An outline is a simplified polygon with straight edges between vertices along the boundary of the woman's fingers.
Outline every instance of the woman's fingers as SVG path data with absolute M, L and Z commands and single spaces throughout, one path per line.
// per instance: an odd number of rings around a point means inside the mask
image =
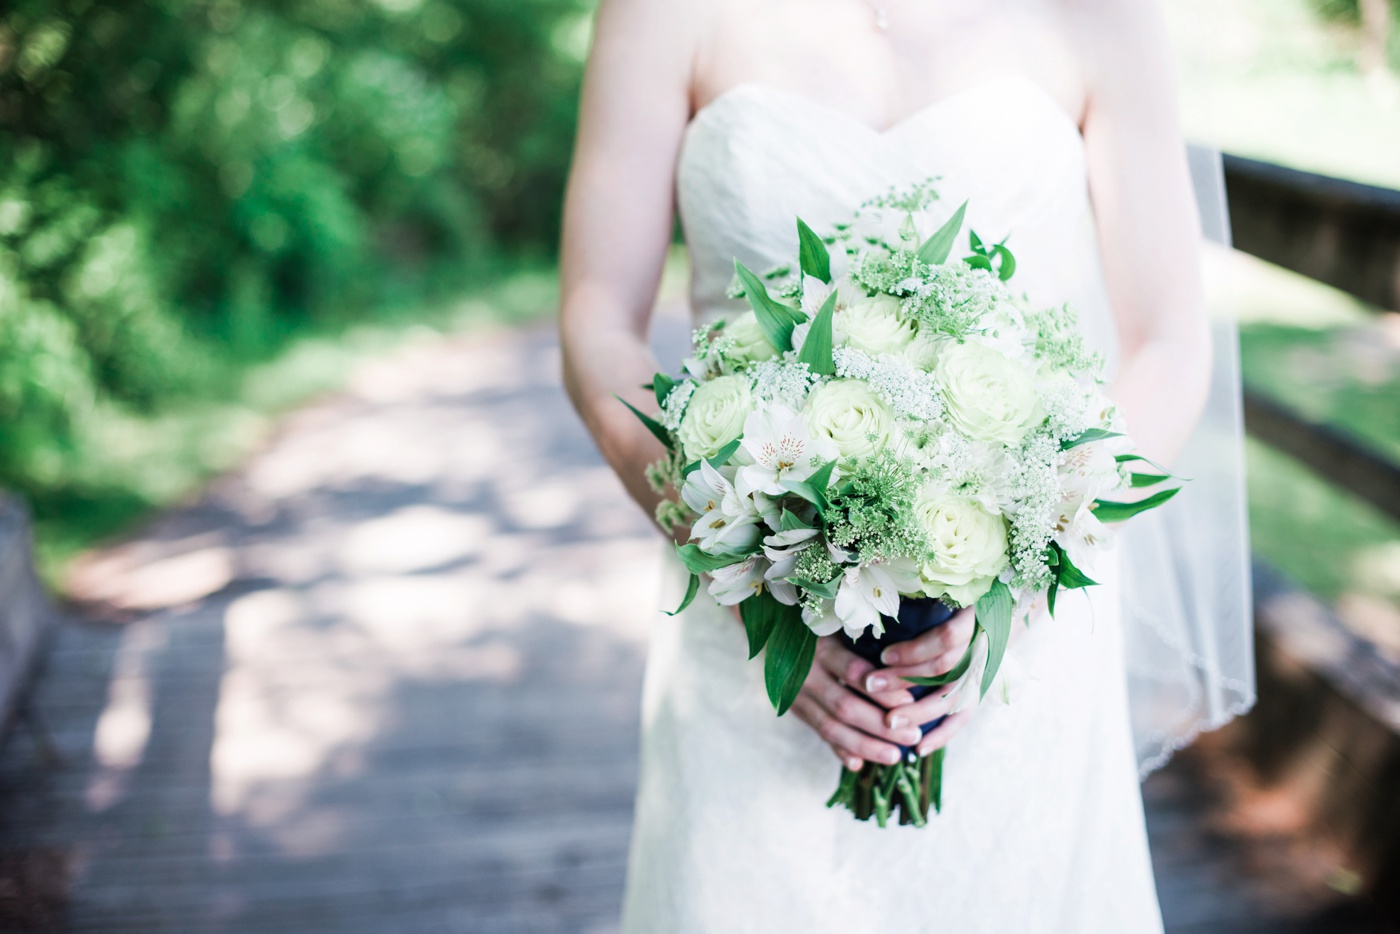
M 950 715 L 937 727 L 929 732 L 918 745 L 917 752 L 921 757 L 947 744 L 955 734 L 961 730 L 971 718 L 972 710 L 964 710 Z
M 912 702 L 913 697 L 897 679 L 889 677 L 886 673 L 847 649 L 831 636 L 818 641 L 817 663 L 836 680 L 866 695 L 881 707 L 888 708 Z
M 817 702 L 834 719 L 873 737 L 901 745 L 912 745 L 920 740 L 921 734 L 916 725 L 907 723 L 900 727 L 892 727 L 886 719 L 886 711 L 835 679 L 823 668 L 814 665 L 802 691 Z
M 894 708 L 886 712 L 885 717 L 886 725 L 893 729 L 901 729 L 911 725 L 918 726 L 935 720 L 947 714 L 957 700 L 946 695 L 941 691 L 934 691 L 924 698 L 909 704 Z
M 881 670 L 881 674 L 891 679 L 891 683 L 896 684 L 905 683 L 900 680 L 910 677 L 926 678 L 939 677 L 953 670 L 962 660 L 966 652 L 966 645 L 954 651 L 937 657 L 931 661 L 920 664 L 893 667 Z
M 965 608 L 956 612 L 949 621 L 913 639 L 891 646 L 883 651 L 881 660 L 885 666 L 911 666 L 929 662 L 948 654 L 956 654 L 958 658 L 972 638 L 975 620 L 975 614 L 972 608 Z
M 898 762 L 901 756 L 900 751 L 895 745 L 877 739 L 839 720 L 824 710 L 825 716 L 818 716 L 815 726 L 819 736 L 832 747 L 845 751 L 847 755 L 857 758 L 878 763 L 892 764 Z
M 793 704 L 791 709 L 794 715 L 806 723 L 821 736 L 821 724 L 830 717 L 821 706 L 805 695 L 800 694 Z M 865 761 L 849 750 L 827 743 L 833 752 L 846 768 L 852 771 L 860 771 Z

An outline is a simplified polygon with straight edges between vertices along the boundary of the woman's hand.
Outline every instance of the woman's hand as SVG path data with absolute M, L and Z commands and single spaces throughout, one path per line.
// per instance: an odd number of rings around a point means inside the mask
M 934 677 L 953 669 L 963 656 L 972 637 L 974 618 L 971 608 L 959 611 L 949 622 L 914 639 L 886 649 L 881 660 L 891 667 L 878 668 L 848 650 L 835 636 L 819 639 L 815 661 L 792 710 L 824 739 L 847 768 L 858 771 L 866 761 L 889 764 L 899 761 L 899 745 L 916 745 L 921 756 L 945 744 L 971 717 L 971 710 L 955 714 L 921 740 L 920 725 L 945 714 L 953 702 L 939 690 L 916 702 L 902 676 Z

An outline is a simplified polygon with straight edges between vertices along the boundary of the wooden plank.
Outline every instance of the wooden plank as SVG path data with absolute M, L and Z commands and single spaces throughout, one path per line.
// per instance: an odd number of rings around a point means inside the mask
M 1400 310 L 1400 191 L 1305 172 L 1227 154 L 1222 158 L 1235 248 L 1340 289 L 1382 309 Z
M 21 693 L 24 689 L 52 621 L 53 614 L 34 572 L 28 511 L 17 497 L 0 492 L 0 738 L 11 718 Z
M 1400 467 L 1366 442 L 1342 428 L 1307 420 L 1284 406 L 1254 391 L 1246 390 L 1244 394 L 1244 414 L 1246 430 L 1249 434 L 1300 461 L 1328 480 L 1370 503 L 1395 519 L 1400 520 Z

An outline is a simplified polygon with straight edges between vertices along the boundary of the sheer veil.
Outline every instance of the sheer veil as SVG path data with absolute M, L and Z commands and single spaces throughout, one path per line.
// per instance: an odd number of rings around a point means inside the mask
M 1205 413 L 1174 469 L 1188 480 L 1182 493 L 1164 507 L 1144 513 L 1126 525 L 1120 540 L 1123 604 L 1131 716 L 1140 774 L 1145 777 L 1203 731 L 1217 728 L 1254 705 L 1255 685 L 1249 544 L 1244 479 L 1242 396 L 1237 327 L 1228 301 L 1212 301 L 1213 360 L 1210 391 Z M 1188 155 L 1207 249 L 1229 248 L 1230 233 L 1220 151 L 1192 146 Z

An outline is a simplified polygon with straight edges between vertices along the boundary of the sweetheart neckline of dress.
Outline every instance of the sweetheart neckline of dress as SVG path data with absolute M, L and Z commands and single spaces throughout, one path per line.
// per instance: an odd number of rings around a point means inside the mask
M 686 127 L 687 134 L 703 120 L 748 95 L 766 94 L 823 112 L 835 119 L 858 128 L 871 136 L 882 139 L 892 137 L 932 116 L 949 110 L 1000 84 L 1018 84 L 1032 92 L 1029 100 L 1037 101 L 1050 112 L 1082 142 L 1082 133 L 1077 123 L 1038 83 L 1019 73 L 1011 72 L 980 80 L 917 108 L 886 127 L 875 127 L 848 112 L 802 93 L 760 81 L 743 81 L 726 88 L 695 111 Z

